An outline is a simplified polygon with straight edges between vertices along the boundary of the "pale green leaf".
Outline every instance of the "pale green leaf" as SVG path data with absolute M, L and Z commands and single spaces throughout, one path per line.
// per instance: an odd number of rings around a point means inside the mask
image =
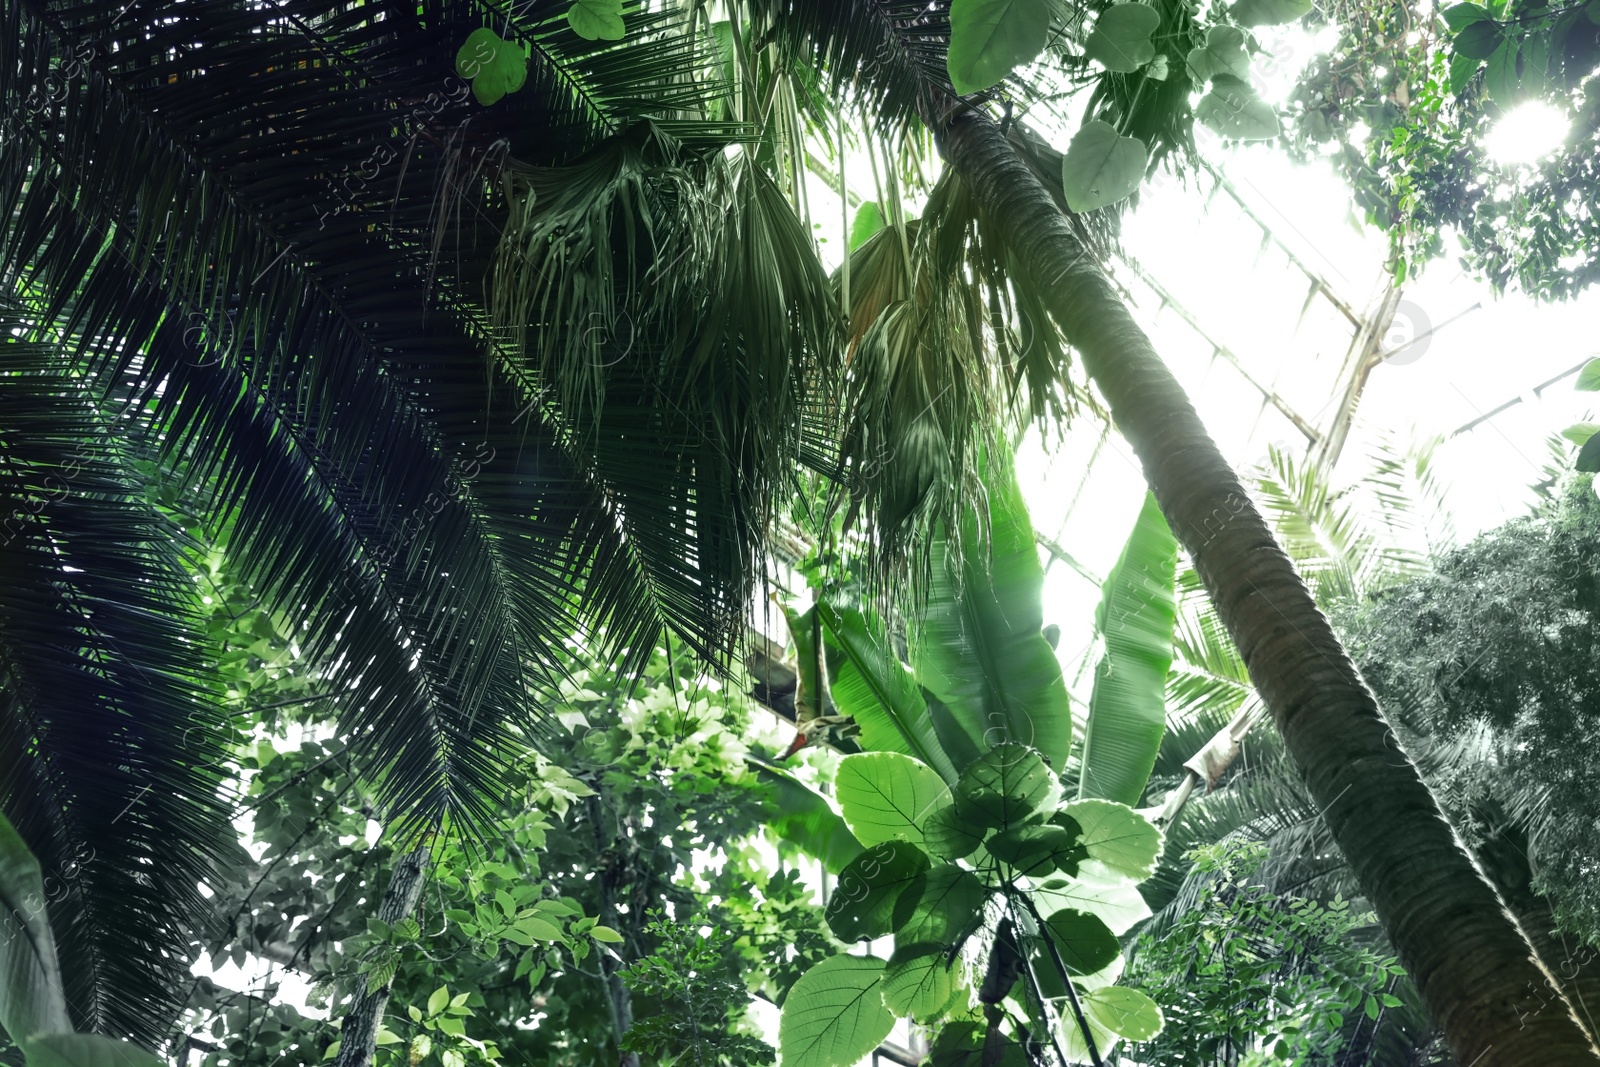
M 959 983 L 960 973 L 955 967 L 948 965 L 941 944 L 909 944 L 904 948 L 898 948 L 886 965 L 883 986 L 883 997 L 886 1007 L 897 1016 L 907 1016 L 924 1023 L 932 1021 L 952 998 Z
M 1083 1008 L 1088 1018 L 1130 1041 L 1146 1041 L 1157 1035 L 1163 1026 L 1164 1019 L 1160 1008 L 1149 996 L 1137 990 L 1122 986 L 1108 986 L 1086 992 L 1082 997 Z
M 1096 622 L 1105 650 L 1096 670 L 1084 735 L 1079 796 L 1104 798 L 1131 805 L 1140 802 L 1159 751 L 1166 724 L 1166 681 L 1172 661 L 1177 602 L 1175 593 L 1177 544 L 1152 493 L 1148 495 L 1120 557 L 1103 584 Z
M 1234 20 L 1241 25 L 1249 27 L 1268 25 L 1277 25 L 1296 21 L 1312 10 L 1312 0 L 1237 0 L 1229 10 Z
M 577 34 L 587 40 L 598 40 L 615 41 L 622 40 L 625 34 L 625 27 L 622 16 L 622 0 L 575 0 L 568 11 L 568 21 Z
M 1202 85 L 1219 74 L 1230 75 L 1241 80 L 1249 80 L 1249 60 L 1244 47 L 1245 35 L 1237 26 L 1217 25 L 1209 29 L 1204 43 L 1190 51 L 1187 62 L 1196 85 Z
M 1261 140 L 1275 138 L 1282 128 L 1276 112 L 1269 103 L 1259 98 L 1247 84 L 1220 81 L 1196 104 L 1195 115 L 1204 124 L 1224 137 L 1240 140 Z
M 927 766 L 912 757 L 892 752 L 870 752 L 850 755 L 841 760 L 835 778 L 836 795 L 843 815 L 858 841 L 867 846 L 897 839 L 922 845 L 924 836 L 921 825 L 928 814 L 938 806 L 948 791 L 943 779 Z
M 1132 73 L 1155 58 L 1156 50 L 1151 38 L 1160 24 L 1160 16 L 1154 7 L 1139 2 L 1126 2 L 1113 5 L 1101 13 L 1084 45 L 1085 55 L 1113 72 Z
M 1063 157 L 1063 186 L 1068 205 L 1075 212 L 1091 211 L 1125 199 L 1139 187 L 1148 163 L 1148 149 L 1139 138 L 1119 136 L 1114 127 L 1101 120 L 1091 120 L 1079 129 Z
M 779 1027 L 779 1043 L 784 1067 L 851 1067 L 871 1053 L 892 1029 L 896 1018 L 883 1003 L 882 986 L 885 962 L 872 957 L 838 955 L 817 964 L 794 984 L 784 1002 Z
M 16 1044 L 33 1034 L 72 1030 L 62 990 L 62 975 L 48 918 L 40 864 L 10 822 L 0 814 L 0 904 L 4 907 L 0 939 L 0 1022 Z
M 958 94 L 965 95 L 987 88 L 1003 80 L 1015 67 L 1031 60 L 1042 51 L 1047 40 L 1051 11 L 1049 0 L 952 0 L 950 7 L 950 38 L 947 61 L 952 84 Z
M 168 1067 L 163 1060 L 135 1044 L 94 1034 L 64 1032 L 36 1034 L 24 1044 L 28 1067 Z
M 1072 802 L 1064 808 L 1065 813 L 1076 821 L 1082 829 L 1080 841 L 1086 848 L 1091 859 L 1098 861 L 1114 872 L 1135 880 L 1147 878 L 1153 871 L 1162 846 L 1161 831 L 1146 818 L 1123 804 L 1107 800 L 1085 799 Z

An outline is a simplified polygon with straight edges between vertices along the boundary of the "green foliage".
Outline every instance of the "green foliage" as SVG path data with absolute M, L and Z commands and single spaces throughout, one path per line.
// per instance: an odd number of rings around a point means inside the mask
M 1167 1028 L 1131 1047 L 1130 1054 L 1150 1067 L 1211 1067 L 1216 1063 L 1275 1062 L 1300 1065 L 1323 1064 L 1340 1048 L 1345 1017 L 1359 1011 L 1371 1017 L 1401 1001 L 1388 991 L 1392 978 L 1403 973 L 1393 960 L 1355 945 L 1351 935 L 1361 921 L 1342 899 L 1323 905 L 1303 898 L 1277 896 L 1248 880 L 1267 855 L 1263 845 L 1228 841 L 1189 854 L 1205 880 L 1193 905 L 1159 935 L 1142 934 L 1132 952 L 1127 984 L 1148 994 L 1162 1008 Z
M 1329 156 L 1351 183 L 1360 212 L 1389 235 L 1391 268 L 1401 282 L 1447 251 L 1441 231 L 1459 233 L 1467 266 L 1500 288 L 1516 285 L 1538 298 L 1557 299 L 1573 296 L 1597 278 L 1594 196 L 1599 164 L 1593 147 L 1600 111 L 1590 76 L 1600 61 L 1600 28 L 1594 3 L 1550 4 L 1544 0 L 1503 0 L 1449 5 L 1442 10 L 1405 0 L 1363 0 L 1339 20 L 1339 37 L 1330 53 L 1313 59 L 1294 94 L 1289 142 L 1301 157 Z M 1517 104 L 1541 99 L 1572 122 L 1571 132 L 1544 160 L 1503 162 L 1492 158 L 1485 139 Z M 1370 134 L 1362 145 L 1351 135 L 1359 124 Z
M 1075 211 L 1090 211 L 1124 199 L 1135 191 L 1143 180 L 1148 161 L 1148 152 L 1144 143 L 1135 138 L 1118 136 L 1114 126 L 1099 120 L 1084 123 L 1075 135 L 1063 158 L 1063 186 L 1068 206 Z
M 1175 591 L 1177 544 L 1152 494 L 1148 493 L 1133 530 L 1118 560 L 1104 581 L 1096 622 L 1106 650 L 1096 667 L 1079 776 L 1079 797 L 1102 797 L 1131 805 L 1139 802 L 1151 772 L 1166 724 L 1165 688 L 1173 653 L 1173 633 L 1177 608 Z
M 1052 6 L 1045 0 L 953 0 L 950 10 L 951 32 L 947 63 L 952 84 L 958 94 L 974 93 L 1000 82 L 1016 67 L 1033 59 L 1043 50 L 1052 15 Z
M 0 814 L 0 903 L 4 909 L 0 924 L 0 1025 L 12 1042 L 24 1051 L 29 1067 L 160 1067 L 161 1061 L 140 1046 L 93 1034 L 72 1032 L 54 936 L 45 913 L 46 898 L 39 864 L 7 818 Z
M 1600 845 L 1590 809 L 1600 782 L 1600 764 L 1593 760 L 1594 710 L 1600 703 L 1596 618 L 1600 618 L 1600 503 L 1585 477 L 1569 478 L 1560 494 L 1532 515 L 1506 524 L 1438 557 L 1433 572 L 1392 588 L 1340 614 L 1354 657 L 1386 708 L 1394 708 L 1405 744 L 1460 753 L 1437 766 L 1433 783 L 1469 842 L 1482 845 L 1516 828 L 1527 835 L 1536 887 L 1553 896 L 1565 926 L 1587 942 L 1600 940 L 1600 889 L 1586 860 Z
M 759 1038 L 737 1031 L 738 1009 L 748 997 L 740 977 L 728 973 L 726 961 L 733 952 L 729 933 L 713 930 L 707 937 L 683 922 L 665 920 L 657 912 L 643 932 L 658 945 L 650 954 L 632 962 L 619 973 L 635 997 L 646 998 L 655 1006 L 649 1015 L 636 1020 L 622 1041 L 622 1049 L 639 1054 L 646 1062 L 669 1067 L 680 1062 L 700 1067 L 757 1067 L 774 1062 L 774 1050 Z

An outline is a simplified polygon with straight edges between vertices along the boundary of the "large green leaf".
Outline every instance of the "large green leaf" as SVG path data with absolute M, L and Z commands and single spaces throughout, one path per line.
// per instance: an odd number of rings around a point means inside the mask
M 1244 26 L 1275 25 L 1297 21 L 1312 9 L 1312 0 L 1237 0 L 1229 10 L 1235 21 Z
M 1083 47 L 1086 56 L 1101 63 L 1108 70 L 1121 73 L 1132 73 L 1155 58 L 1156 50 L 1151 38 L 1160 24 L 1160 13 L 1153 7 L 1137 1 L 1113 4 L 1100 15 Z
M 881 621 L 874 615 L 851 609 L 838 609 L 820 602 L 815 609 L 824 629 L 824 644 L 831 696 L 839 712 L 850 716 L 860 728 L 861 746 L 870 751 L 902 753 L 914 757 L 939 773 L 947 781 L 955 781 L 955 767 L 940 744 L 919 687 L 910 670 L 896 657 Z
M 1166 720 L 1165 686 L 1173 655 L 1173 636 L 1177 603 L 1175 595 L 1177 544 L 1152 494 L 1147 495 L 1133 531 L 1104 584 L 1096 621 L 1106 649 L 1097 666 L 1084 735 L 1079 797 L 1103 797 L 1131 805 L 1140 801 L 1159 751 Z
M 1051 14 L 1050 0 L 952 0 L 950 7 L 950 37 L 947 62 L 952 84 L 958 94 L 965 95 L 990 87 L 1005 78 L 1015 67 L 1032 59 L 1042 51 L 1046 42 Z
M 1187 58 L 1188 67 L 1196 84 L 1203 85 L 1209 80 L 1219 75 L 1228 75 L 1241 80 L 1249 79 L 1250 65 L 1245 48 L 1245 34 L 1236 27 L 1220 24 L 1209 28 L 1203 44 L 1191 50 Z
M 911 660 L 919 681 L 948 711 L 952 726 L 981 754 L 1006 741 L 1032 745 L 1057 770 L 1064 766 L 1071 744 L 1071 713 L 1059 663 L 1042 633 L 1041 589 L 1044 581 L 1030 520 L 1009 466 L 997 471 L 992 463 L 988 478 L 989 521 L 986 542 L 980 535 L 975 517 L 966 521 L 965 552 L 959 551 L 946 534 L 936 539 L 927 605 L 921 616 Z
M 1225 137 L 1241 140 L 1261 140 L 1276 137 L 1282 128 L 1273 106 L 1259 97 L 1248 83 L 1225 75 L 1216 75 L 1213 87 L 1195 106 L 1195 115 L 1203 123 Z
M 883 1002 L 884 961 L 875 958 L 839 955 L 817 964 L 794 984 L 784 1002 L 779 1027 L 780 1050 L 784 1067 L 850 1067 L 868 1055 L 890 1032 L 896 1019 Z
M 840 762 L 835 779 L 836 792 L 843 815 L 857 839 L 866 846 L 897 839 L 922 845 L 925 837 L 921 826 L 927 815 L 939 805 L 948 792 L 943 780 L 924 764 L 908 756 L 892 752 L 872 752 L 847 756 Z
M 1100 971 L 1112 962 L 1120 952 L 1120 945 L 1115 934 L 1098 915 L 1071 909 L 1061 909 L 1052 914 L 1045 922 L 1045 929 L 1070 976 L 1088 975 Z
M 1056 878 L 1047 880 L 1035 888 L 1033 896 L 1042 910 L 1051 911 L 1066 908 L 1088 912 L 1101 918 L 1119 938 L 1137 923 L 1152 916 L 1151 910 L 1134 883 L 1124 878 L 1104 879 L 1087 876 L 1086 871 L 1081 873 L 1074 879 Z
M 770 790 L 765 808 L 766 821 L 775 833 L 819 860 L 830 873 L 839 874 L 864 849 L 842 817 L 834 811 L 827 798 L 787 772 L 750 756 L 747 760 Z
M 824 913 L 827 923 L 841 941 L 851 942 L 883 936 L 891 932 L 896 907 L 907 890 L 924 886 L 922 877 L 931 865 L 927 855 L 914 845 L 899 841 L 887 841 L 869 848 L 844 867 Z
M 931 854 L 947 860 L 957 860 L 972 854 L 982 842 L 987 827 L 979 823 L 975 823 L 958 811 L 954 803 L 947 800 L 932 811 L 923 823 L 924 845 Z
M 953 791 L 957 812 L 971 822 L 997 828 L 1018 828 L 1044 806 L 1051 796 L 1056 784 L 1054 776 L 1037 751 L 1023 744 L 1005 743 L 993 748 L 963 772 Z
M 850 227 L 848 238 L 848 250 L 852 253 L 874 235 L 886 226 L 882 211 L 876 201 L 865 201 L 859 206 Z
M 1147 146 L 1136 137 L 1120 136 L 1114 127 L 1101 120 L 1091 120 L 1079 129 L 1063 157 L 1063 188 L 1069 207 L 1075 212 L 1086 212 L 1120 201 L 1133 193 L 1140 186 L 1148 161 Z
M 1159 1034 L 1163 1024 L 1163 1016 L 1160 1008 L 1148 995 L 1128 987 L 1111 985 L 1085 992 L 1082 999 L 1085 1013 L 1092 1021 L 1131 1041 L 1146 1041 Z
M 916 900 L 910 908 L 903 903 L 912 897 L 913 889 L 907 890 L 894 917 L 897 944 L 933 943 L 949 946 L 976 927 L 981 920 L 981 910 L 990 892 L 973 872 L 954 863 L 945 863 L 934 867 L 923 874 L 915 890 Z
M 960 972 L 947 961 L 941 945 L 922 943 L 898 947 L 886 966 L 883 988 L 883 996 L 886 1007 L 897 1016 L 909 1016 L 920 1022 L 931 1021 L 951 999 L 959 984 Z
M 1152 873 L 1161 850 L 1162 838 L 1160 830 L 1146 818 L 1125 805 L 1111 801 L 1089 799 L 1072 802 L 1063 810 L 1082 827 L 1080 840 L 1091 858 L 1103 864 L 1112 871 L 1136 881 L 1144 879 Z
M 62 977 L 46 912 L 46 900 L 39 862 L 8 820 L 0 814 L 0 904 L 4 909 L 3 939 L 0 943 L 0 1022 L 13 1042 L 20 1045 L 33 1034 L 72 1030 L 63 994 Z

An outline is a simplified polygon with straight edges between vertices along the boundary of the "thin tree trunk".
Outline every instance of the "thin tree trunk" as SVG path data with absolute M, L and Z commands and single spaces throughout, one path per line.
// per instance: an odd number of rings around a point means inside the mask
M 377 1034 L 383 1019 L 392 984 L 392 977 L 379 988 L 368 993 L 365 988 L 354 1000 L 342 1023 L 339 1052 L 334 1067 L 371 1067 L 374 1061 Z M 392 925 L 411 915 L 415 909 L 424 885 L 427 849 L 420 847 L 400 858 L 380 904 L 377 918 Z
M 958 108 L 932 123 L 950 167 L 965 181 L 1020 264 L 1020 271 L 1038 285 L 1133 448 L 1174 533 L 1185 546 L 1326 821 L 1460 1063 L 1478 1067 L 1596 1065 L 1600 1059 L 1504 906 L 1448 823 L 1305 586 L 1173 378 L 1099 266 L 1084 251 L 1046 189 L 1016 154 L 992 119 L 976 109 Z M 1552 1006 L 1530 1014 L 1541 993 Z

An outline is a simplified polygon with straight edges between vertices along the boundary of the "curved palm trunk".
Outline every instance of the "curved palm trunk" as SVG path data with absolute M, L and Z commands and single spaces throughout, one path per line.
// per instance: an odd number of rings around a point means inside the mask
M 1494 884 L 1534 948 L 1537 955 L 1551 973 L 1590 1040 L 1600 1040 L 1600 951 L 1558 928 L 1551 899 L 1535 890 L 1526 833 L 1506 824 L 1476 851 L 1487 878 Z M 1560 1009 L 1557 1005 L 1540 1001 L 1525 1008 L 1531 1013 Z
M 986 114 L 960 108 L 928 124 L 937 131 L 946 160 L 970 188 L 1027 275 L 1039 286 L 1134 449 L 1172 529 L 1187 550 L 1325 818 L 1459 1062 L 1472 1067 L 1600 1065 L 1600 1058 L 1502 903 L 1446 820 L 1329 625 L 1178 385 L 1098 265 L 1082 248 L 1051 196 Z

